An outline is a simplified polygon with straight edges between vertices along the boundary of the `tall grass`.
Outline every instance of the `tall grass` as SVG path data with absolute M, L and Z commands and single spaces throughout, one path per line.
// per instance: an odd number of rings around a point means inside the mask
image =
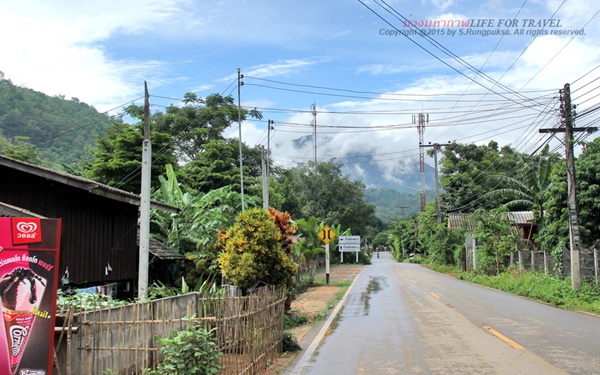
M 571 278 L 561 278 L 548 275 L 523 271 L 515 268 L 496 276 L 487 276 L 464 272 L 459 274 L 457 278 L 539 301 L 570 310 L 583 311 L 600 315 L 600 288 L 597 284 L 583 283 L 579 291 L 574 291 L 571 286 Z

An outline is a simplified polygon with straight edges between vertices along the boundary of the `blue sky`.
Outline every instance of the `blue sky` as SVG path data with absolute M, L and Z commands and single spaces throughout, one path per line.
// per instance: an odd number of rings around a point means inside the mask
M 212 93 L 231 94 L 237 99 L 236 74 L 238 67 L 245 76 L 241 94 L 242 105 L 263 110 L 265 120 L 243 123 L 243 140 L 250 144 L 266 144 L 266 119 L 276 121 L 271 143 L 275 163 L 287 166 L 313 159 L 312 145 L 297 150 L 289 140 L 312 134 L 310 106 L 317 105 L 318 160 L 336 158 L 359 171 L 367 166 L 355 153 L 365 154 L 383 167 L 389 178 L 402 183 L 401 173 L 418 159 L 418 134 L 411 117 L 418 113 L 429 113 L 424 142 L 486 143 L 492 140 L 511 145 L 521 152 L 533 152 L 547 139 L 536 133 L 538 128 L 558 126 L 556 91 L 569 81 L 580 113 L 597 105 L 600 52 L 600 4 L 582 0 L 551 1 L 513 0 L 468 1 L 450 0 L 394 1 L 390 0 L 274 1 L 127 0 L 121 1 L 23 0 L 2 2 L 0 30 L 4 52 L 0 56 L 0 69 L 13 83 L 52 95 L 75 97 L 111 115 L 143 95 L 143 82 L 148 81 L 153 111 L 178 102 L 186 92 L 193 91 L 202 97 Z M 431 39 L 389 34 L 410 29 L 402 18 L 419 23 L 423 31 L 431 34 Z M 578 126 L 593 126 L 598 116 L 594 111 L 580 120 Z M 450 21 L 460 22 L 460 26 L 442 27 Z M 237 137 L 237 126 L 227 133 Z M 493 35 L 466 35 L 484 31 Z M 553 147 L 559 151 L 560 145 L 553 140 Z

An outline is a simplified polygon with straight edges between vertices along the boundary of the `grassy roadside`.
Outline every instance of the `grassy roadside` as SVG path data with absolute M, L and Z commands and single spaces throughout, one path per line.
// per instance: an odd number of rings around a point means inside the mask
M 470 272 L 463 272 L 452 267 L 427 265 L 434 271 L 451 275 L 463 280 L 485 286 L 545 303 L 564 309 L 590 313 L 600 316 L 600 285 L 593 283 L 582 283 L 580 291 L 574 291 L 571 286 L 571 278 L 561 278 L 541 273 L 530 272 L 514 267 L 499 275 L 493 276 L 482 275 Z
M 347 290 L 350 286 L 354 280 L 344 280 L 342 281 L 333 282 L 329 285 L 333 285 L 340 288 L 335 294 L 333 299 L 328 300 L 325 307 L 323 307 L 315 317 L 315 322 L 324 320 L 332 309 L 336 306 L 343 297 Z M 324 278 L 321 285 L 321 280 L 315 280 L 315 286 L 326 286 Z

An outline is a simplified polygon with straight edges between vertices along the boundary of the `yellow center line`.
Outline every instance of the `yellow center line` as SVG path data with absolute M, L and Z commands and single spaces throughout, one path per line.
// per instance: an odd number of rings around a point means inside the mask
M 441 297 L 436 294 L 432 292 L 429 293 L 436 298 L 440 299 Z
M 483 326 L 483 328 L 502 340 L 516 349 L 524 349 L 524 347 L 523 347 L 495 330 L 488 326 Z
M 414 284 L 416 284 L 416 281 L 414 280 L 409 280 Z

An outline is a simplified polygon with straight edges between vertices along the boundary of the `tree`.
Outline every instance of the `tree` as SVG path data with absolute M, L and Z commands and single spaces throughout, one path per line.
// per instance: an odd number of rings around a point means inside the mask
M 494 175 L 514 173 L 514 167 L 517 163 L 517 154 L 508 145 L 499 150 L 496 142 L 492 141 L 485 145 L 477 146 L 472 144 L 466 145 L 454 143 L 444 148 L 440 171 L 442 176 L 440 180 L 443 191 L 440 198 L 444 212 L 472 212 L 478 208 L 490 209 L 500 206 L 499 202 L 491 196 L 486 196 L 486 193 L 497 188 L 497 183 L 489 177 Z
M 592 246 L 600 237 L 597 233 L 600 233 L 600 138 L 596 138 L 591 142 L 586 143 L 583 152 L 575 161 L 577 199 L 578 203 L 581 242 L 583 247 Z M 543 205 L 546 212 L 546 224 L 539 236 L 539 241 L 544 249 L 550 250 L 556 259 L 562 259 L 563 247 L 569 246 L 569 236 L 566 161 L 563 159 L 552 168 L 551 179 L 551 186 L 548 191 L 547 198 Z
M 417 222 L 415 217 L 407 217 L 399 221 L 391 230 L 391 236 L 387 243 L 393 247 L 393 255 L 397 260 L 401 260 L 405 258 L 407 253 L 416 252 L 417 244 Z
M 93 161 L 84 168 L 84 176 L 93 180 L 124 190 L 139 194 L 141 187 L 141 165 L 143 141 L 143 124 L 131 125 L 113 121 L 103 137 L 98 138 Z M 153 130 L 150 136 L 153 150 L 151 173 L 151 185 L 157 189 L 160 185 L 158 176 L 165 174 L 165 165 L 176 165 L 176 160 L 173 154 L 172 138 L 168 135 Z
M 262 114 L 257 110 L 240 109 L 235 105 L 234 100 L 231 96 L 224 97 L 219 94 L 212 94 L 203 99 L 198 97 L 193 93 L 188 92 L 184 95 L 183 106 L 169 106 L 164 114 L 158 114 L 154 116 L 157 131 L 171 135 L 174 140 L 174 148 L 176 157 L 184 163 L 194 160 L 203 152 L 211 141 L 224 139 L 223 131 L 233 123 L 239 120 L 243 121 L 250 117 L 258 119 L 262 119 Z
M 462 250 L 464 246 L 464 234 L 462 231 L 448 228 L 447 225 L 438 222 L 435 202 L 430 202 L 426 207 L 425 211 L 420 213 L 418 216 L 417 238 L 418 252 L 429 258 L 430 263 L 444 265 L 456 265 Z
M 296 167 L 282 171 L 280 175 L 276 177 L 276 183 L 274 187 L 276 194 L 281 194 L 285 199 L 281 209 L 290 212 L 292 216 L 301 218 L 314 217 L 326 223 L 331 226 L 339 224 L 345 228 L 350 228 L 356 235 L 365 235 L 374 213 L 374 206 L 363 201 L 365 186 L 361 181 L 350 181 L 348 176 L 342 176 L 341 165 L 332 160 L 327 162 L 301 164 Z
M 557 154 L 550 154 L 548 145 L 547 144 L 539 156 L 528 158 L 522 155 L 518 155 L 520 168 L 515 177 L 507 175 L 497 175 L 491 176 L 504 186 L 499 186 L 485 195 L 499 200 L 508 208 L 520 208 L 534 211 L 534 222 L 537 226 L 538 230 L 542 230 L 544 225 L 544 213 L 543 204 L 547 198 L 548 191 L 552 184 L 551 179 L 551 174 L 552 166 L 559 159 Z
M 39 153 L 37 151 L 35 146 L 29 142 L 29 137 L 20 136 L 16 136 L 12 143 L 2 137 L 2 141 L 0 141 L 0 153 L 8 157 L 26 162 L 31 164 L 40 165 L 42 164 Z
M 281 242 L 283 237 L 280 228 L 276 223 L 277 218 L 267 211 L 260 209 L 253 209 L 243 212 L 238 216 L 234 225 L 219 234 L 219 244 L 222 250 L 219 255 L 218 260 L 223 276 L 245 291 L 259 282 L 279 286 L 290 286 L 294 275 L 297 270 L 297 265 L 288 256 Z
M 190 188 L 196 191 L 204 192 L 230 185 L 235 191 L 240 191 L 239 144 L 237 139 L 214 139 L 205 144 L 203 151 L 198 154 L 195 159 L 181 167 L 182 182 Z M 261 183 L 260 178 L 262 173 L 260 157 L 260 150 L 258 146 L 251 148 L 243 143 L 242 147 L 245 193 L 256 196 L 261 196 Z
M 482 209 L 477 209 L 473 215 L 475 226 L 473 233 L 477 241 L 477 249 L 478 253 L 477 262 L 478 271 L 486 274 L 497 275 L 504 271 L 505 266 L 504 263 L 506 258 L 515 250 L 518 239 L 516 233 L 511 227 L 511 223 L 507 216 L 508 211 L 504 206 L 496 209 L 487 211 Z

